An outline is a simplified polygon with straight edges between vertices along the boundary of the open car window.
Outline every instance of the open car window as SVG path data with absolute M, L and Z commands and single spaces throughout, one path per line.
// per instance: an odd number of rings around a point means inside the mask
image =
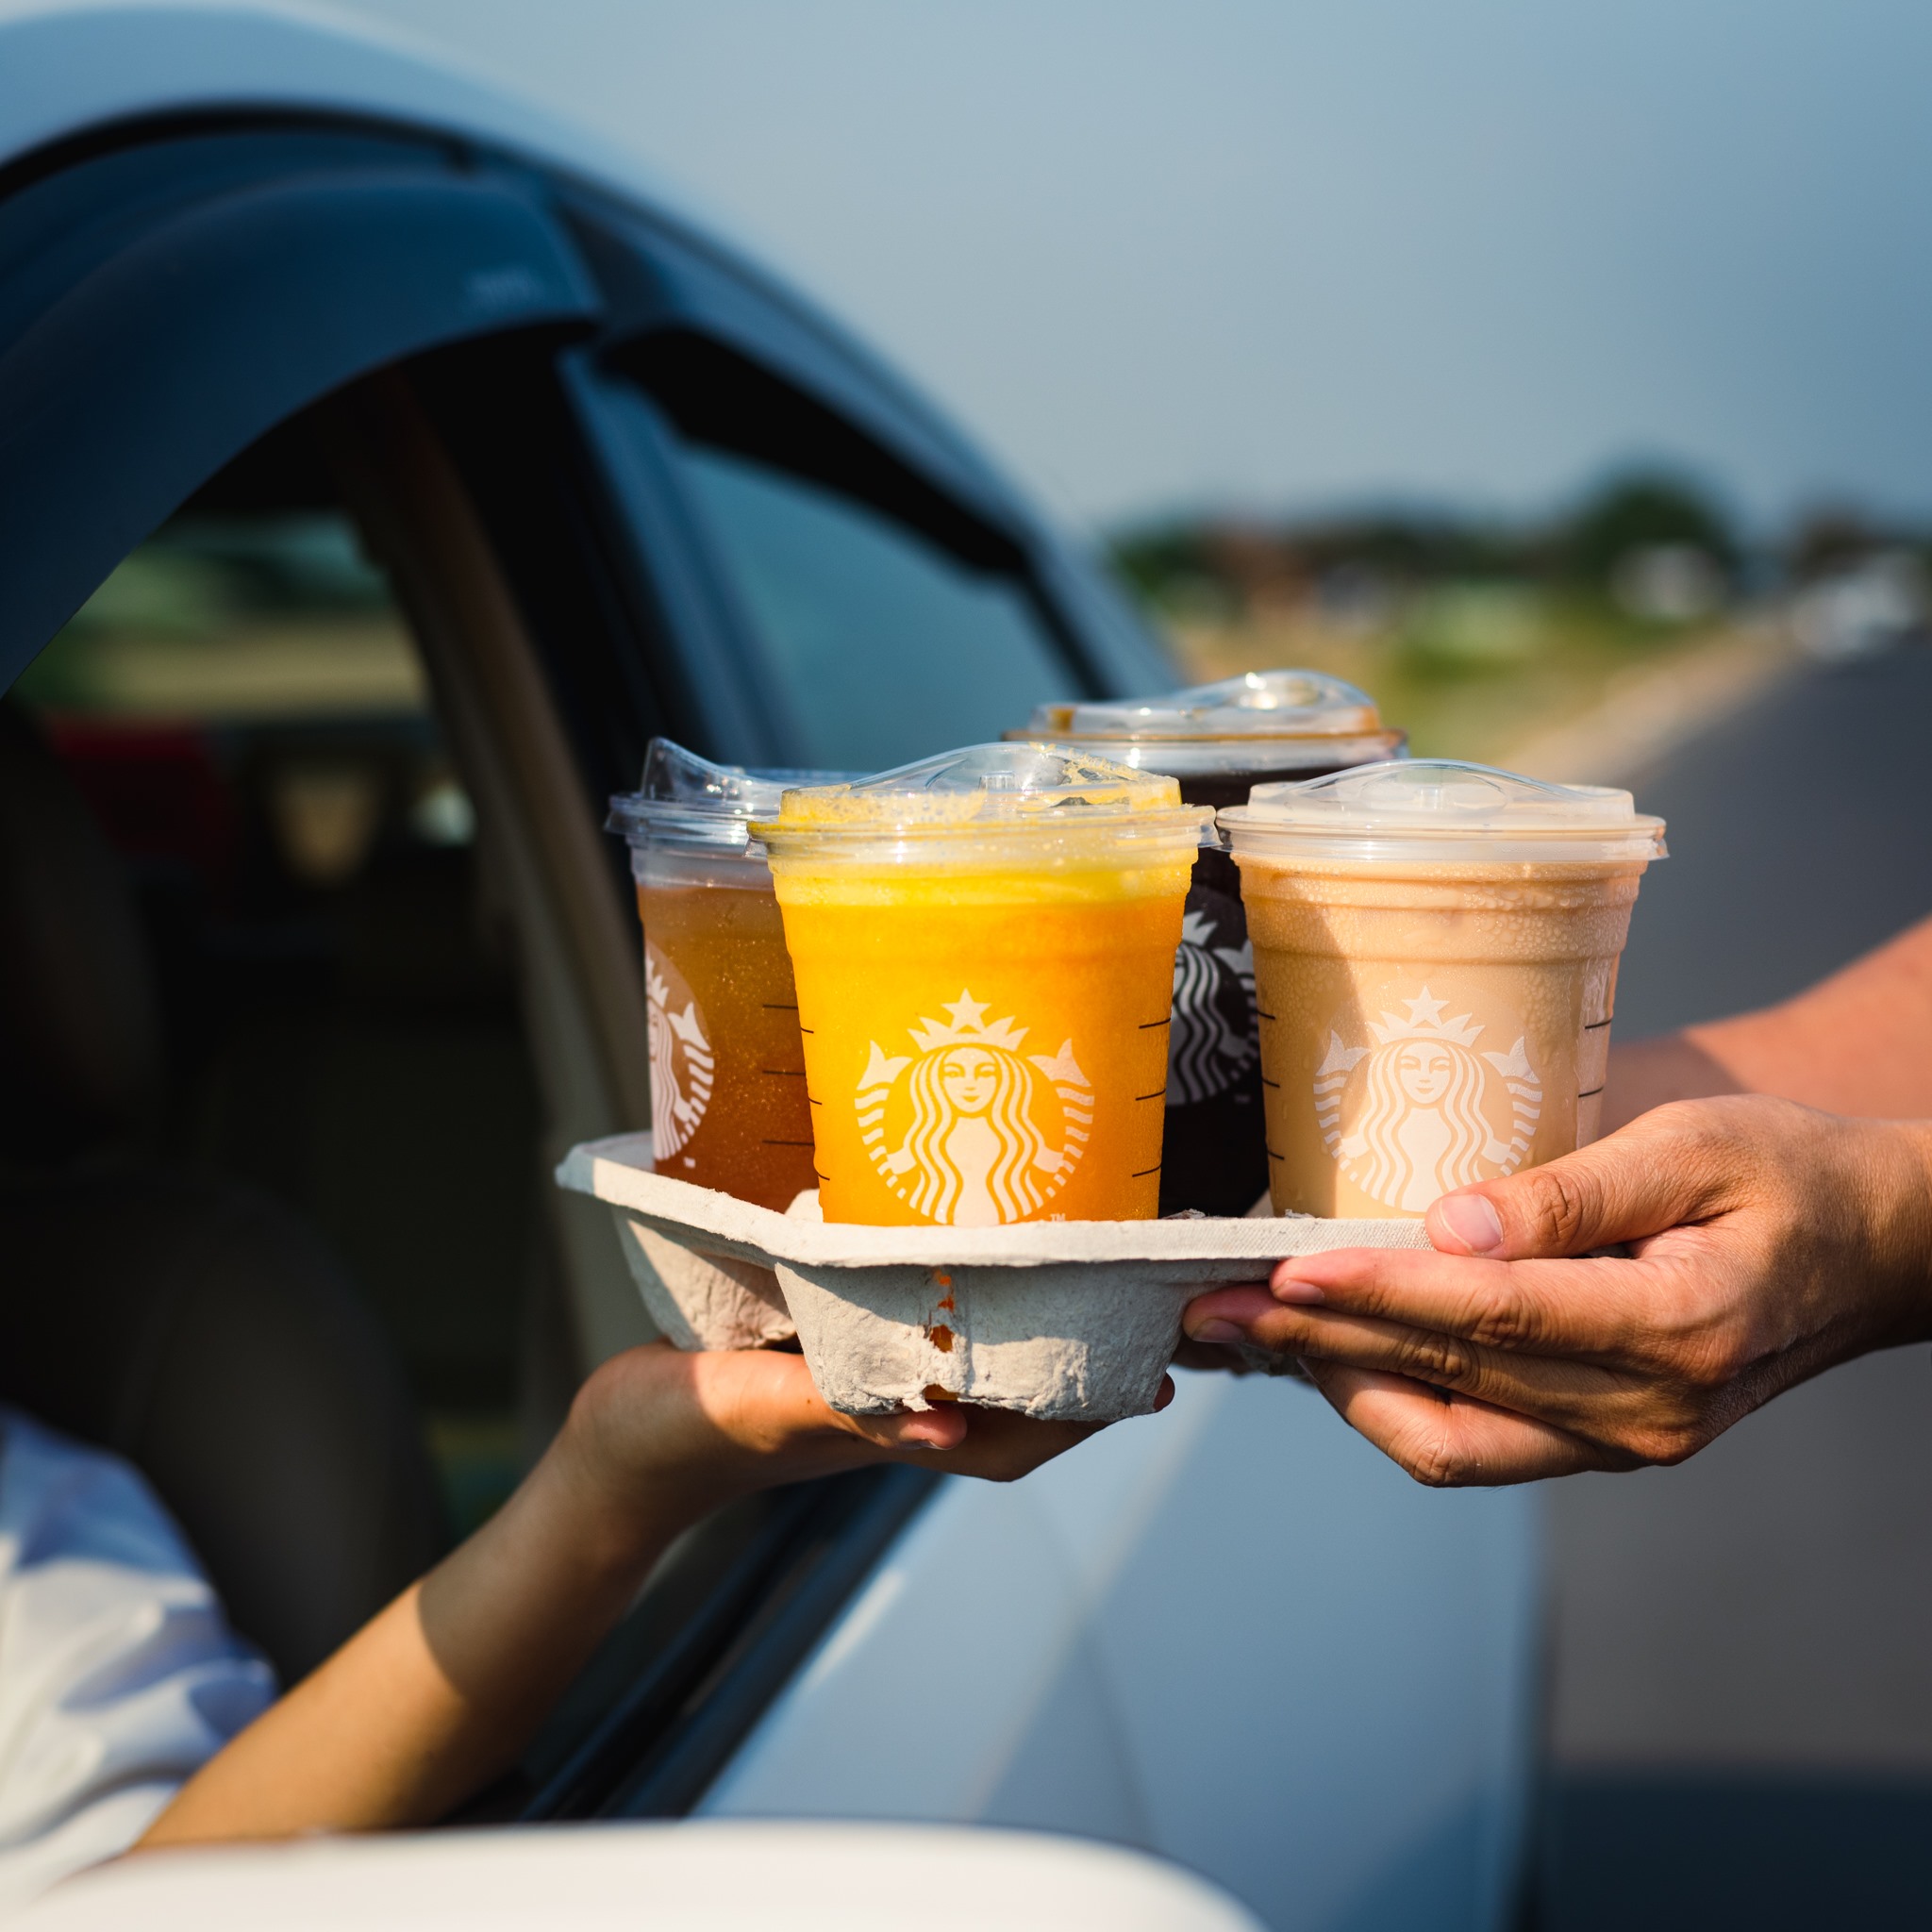
M 325 496 L 313 464 L 288 477 L 307 441 L 288 433 L 134 549 L 18 681 L 10 702 L 30 717 L 105 833 L 132 886 L 158 979 L 169 1079 L 152 1154 L 257 1187 L 297 1211 L 341 1258 L 394 1345 L 429 1432 L 451 1525 L 469 1530 L 507 1494 L 522 1464 L 517 1363 L 543 1206 L 532 1154 L 541 1122 L 508 949 L 483 905 L 472 801 L 456 770 L 409 628 L 346 513 Z M 463 1141 L 438 1164 L 449 1108 L 460 1095 Z

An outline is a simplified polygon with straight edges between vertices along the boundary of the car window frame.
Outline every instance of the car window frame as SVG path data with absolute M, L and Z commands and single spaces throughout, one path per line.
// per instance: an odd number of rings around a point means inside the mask
M 1065 670 L 1065 697 L 1120 697 L 1173 687 L 1175 674 L 1159 644 L 1073 545 L 1043 522 L 939 414 L 837 327 L 781 287 L 661 218 L 566 192 L 563 209 L 607 295 L 607 318 L 595 341 L 561 358 L 586 446 L 595 452 L 604 485 L 632 525 L 641 546 L 640 567 L 657 581 L 656 603 L 693 662 L 722 664 L 752 685 L 744 735 L 695 747 L 724 757 L 738 741 L 751 747 L 733 761 L 795 763 L 804 757 L 801 724 L 776 697 L 787 682 L 750 616 L 683 466 L 683 433 L 625 364 L 648 342 L 684 336 L 712 346 L 832 421 L 976 537 L 983 553 L 999 555 Z M 915 537 L 935 541 L 919 520 L 781 459 L 770 466 L 898 524 Z M 750 448 L 725 451 L 766 462 Z

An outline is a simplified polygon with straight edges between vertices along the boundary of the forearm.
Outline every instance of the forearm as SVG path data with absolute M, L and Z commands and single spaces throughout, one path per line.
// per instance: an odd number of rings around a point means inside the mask
M 1020 1475 L 1090 1433 L 1092 1425 L 1041 1423 L 948 1404 L 917 1413 L 860 1418 L 834 1413 L 819 1394 L 801 1357 L 764 1351 L 685 1354 L 659 1341 L 613 1357 L 587 1381 L 556 1444 L 499 1515 L 202 1769 L 146 1834 L 145 1845 L 404 1826 L 436 1821 L 509 1763 L 547 1709 L 629 1604 L 655 1561 L 676 1535 L 714 1508 L 757 1490 L 896 1457 L 1004 1480 Z
M 1612 1045 L 1600 1127 L 1606 1136 L 1654 1108 L 1674 1101 L 1709 1098 L 1745 1091 L 1735 1074 L 1683 1032 Z
M 1686 1028 L 1679 1033 L 1613 1047 L 1603 1123 L 1606 1133 L 1666 1101 L 1743 1092 L 1775 1095 L 1842 1115 L 1890 1119 L 1932 1119 L 1932 920 L 1927 920 L 1788 1002 L 1764 1009 Z
M 1832 1284 L 1840 1331 L 1853 1335 L 1853 1344 L 1840 1357 L 1932 1340 L 1932 1119 L 1870 1120 L 1843 1124 L 1874 1135 L 1879 1146 L 1868 1167 L 1864 1187 L 1843 1187 L 1840 1211 L 1851 1224 L 1848 1253 L 1840 1266 L 1825 1272 L 1857 1276 L 1848 1292 L 1844 1283 Z
M 429 1575 L 406 1592 L 192 1778 L 142 1840 L 142 1845 L 285 1837 L 314 1830 L 362 1830 L 426 1824 L 440 1818 L 508 1766 L 549 1707 L 627 1607 L 649 1569 L 688 1518 L 649 1507 L 617 1529 L 588 1487 L 568 1429 L 504 1510 Z

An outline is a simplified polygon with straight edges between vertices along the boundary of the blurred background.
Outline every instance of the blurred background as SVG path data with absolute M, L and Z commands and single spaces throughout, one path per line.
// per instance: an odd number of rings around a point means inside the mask
M 1109 550 L 1201 678 L 1265 663 L 1311 662 L 1368 685 L 1418 746 L 1598 777 L 1810 657 L 1841 660 L 1920 632 L 1932 475 L 1918 427 L 1932 402 L 1932 258 L 1915 244 L 1932 140 L 1914 80 L 1932 47 L 1932 17 L 1906 4 L 1726 0 L 1541 8 L 1517 0 L 1310 7 L 1237 0 L 887 5 L 887 1 L 368 0 L 357 10 L 454 50 L 626 144 L 930 385 L 1005 461 Z M 1556 729 L 1610 700 L 1619 743 L 1591 753 Z
M 1932 819 L 1921 779 L 1932 713 L 1932 250 L 1925 246 L 1932 10 L 1890 0 L 1588 0 L 1588 4 L 1094 0 L 367 0 L 341 9 L 436 48 L 600 131 L 887 352 L 1101 551 L 1168 638 L 1188 682 L 1268 665 L 1314 664 L 1367 687 L 1418 748 L 1632 787 L 1670 822 L 1674 857 L 1644 884 L 1617 1016 L 1624 1038 L 1783 996 L 1932 909 Z M 1932 1377 L 1923 1347 L 1851 1366 L 1779 1401 L 1685 1468 L 1553 1487 L 1549 1751 L 1535 1922 L 1551 1926 L 1924 1923 L 1932 1796 Z M 24 686 L 78 744 L 116 718 L 194 709 L 286 737 L 270 812 L 285 872 L 321 891 L 391 844 L 426 869 L 469 839 L 469 809 L 426 726 L 414 654 L 344 525 L 294 521 L 269 542 L 224 525 L 217 503 L 135 554 Z M 484 1400 L 470 1309 L 428 1308 L 415 1343 L 457 1418 Z M 483 964 L 459 1024 L 488 1031 L 500 991 Z

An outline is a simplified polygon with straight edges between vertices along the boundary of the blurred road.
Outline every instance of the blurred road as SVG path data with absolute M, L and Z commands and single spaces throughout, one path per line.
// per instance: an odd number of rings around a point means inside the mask
M 1551 1786 L 1543 1821 L 1538 1932 L 1598 1928 L 1932 1924 L 1932 1355 L 1919 1346 L 1845 1366 L 1777 1400 L 1680 1469 L 1572 1479 L 1545 1491 L 1555 1574 Z M 1645 878 L 1619 993 L 1616 1032 L 1626 1039 L 1784 997 L 1932 910 L 1932 650 L 1914 649 L 1843 669 L 1807 671 L 1634 781 L 1641 806 L 1666 816 L 1673 857 Z

